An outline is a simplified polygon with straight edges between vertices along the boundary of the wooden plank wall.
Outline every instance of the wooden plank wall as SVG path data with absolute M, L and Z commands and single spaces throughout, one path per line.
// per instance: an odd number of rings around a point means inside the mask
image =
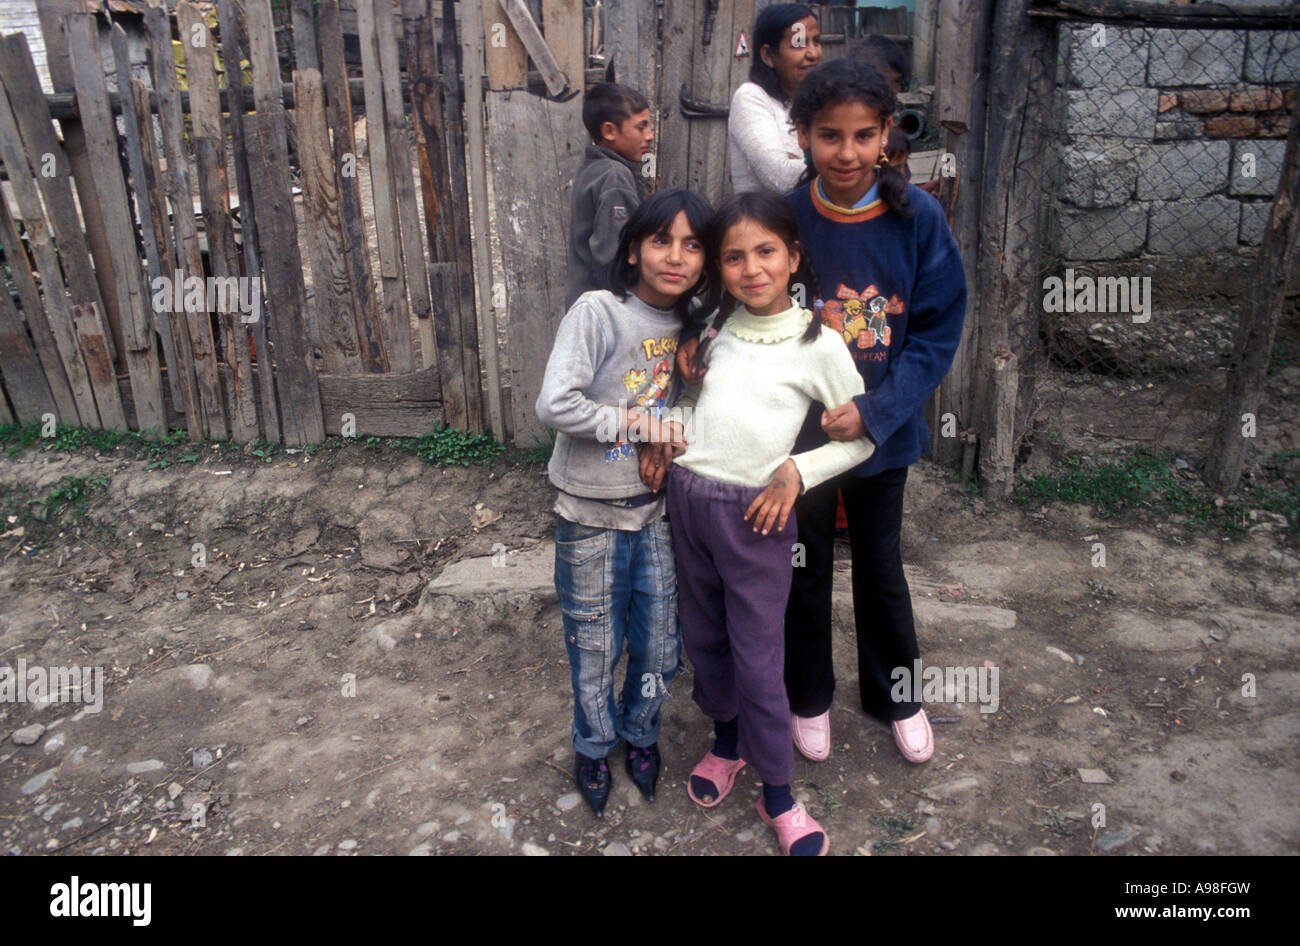
M 494 189 L 493 224 L 505 265 L 506 341 L 509 358 L 510 425 L 515 443 L 526 446 L 545 441 L 547 436 L 534 411 L 546 362 L 564 306 L 572 182 L 588 139 L 581 121 L 584 60 L 581 0 L 543 0 L 526 6 L 566 77 L 567 87 L 556 102 L 528 91 L 520 47 L 493 45 L 493 35 L 519 38 L 514 26 L 501 8 L 485 4 L 484 30 L 487 58 L 487 147 Z
M 719 4 L 711 17 L 709 0 L 678 0 L 665 6 L 663 57 L 660 99 L 662 122 L 659 134 L 658 173 L 660 187 L 684 187 L 702 193 L 715 206 L 731 193 L 730 171 L 727 156 L 727 117 L 685 117 L 680 105 L 683 95 L 694 102 L 728 108 L 732 94 L 748 77 L 752 53 L 737 58 L 735 51 L 742 30 L 749 45 L 755 14 L 755 0 L 741 0 Z

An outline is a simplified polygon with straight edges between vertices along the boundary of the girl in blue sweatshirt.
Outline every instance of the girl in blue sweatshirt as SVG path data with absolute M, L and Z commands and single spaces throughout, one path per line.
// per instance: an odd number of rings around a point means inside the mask
M 806 567 L 795 569 L 786 617 L 786 675 L 796 747 L 814 762 L 827 758 L 830 750 L 829 714 L 834 686 L 831 645 L 831 602 L 836 491 L 842 491 L 850 536 L 861 703 L 866 712 L 891 725 L 898 748 L 910 762 L 925 762 L 933 754 L 933 734 L 923 709 L 907 694 L 893 699 L 894 668 L 912 668 L 919 652 L 899 543 L 907 469 L 929 447 L 923 405 L 947 373 L 961 337 L 967 292 L 962 262 L 940 205 L 888 163 L 884 152 L 897 102 L 888 81 L 867 63 L 846 58 L 818 66 L 803 81 L 790 108 L 802 148 L 810 152 L 812 167 L 787 199 L 795 211 L 816 281 L 814 303 L 825 323 L 841 335 L 864 381 L 865 392 L 844 404 L 811 411 L 795 451 L 830 440 L 849 441 L 866 434 L 877 448 L 869 460 L 845 475 L 807 491 L 796 505 L 800 537 L 807 550 Z

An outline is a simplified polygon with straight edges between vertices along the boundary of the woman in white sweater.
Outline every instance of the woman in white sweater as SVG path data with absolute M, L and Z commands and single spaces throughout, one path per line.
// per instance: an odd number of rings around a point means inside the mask
M 733 97 L 728 120 L 729 158 L 734 193 L 760 190 L 791 191 L 806 166 L 789 113 L 790 100 L 802 79 L 821 59 L 820 28 L 812 6 L 788 2 L 765 8 L 757 17 L 753 31 L 754 56 L 750 71 L 750 80 L 739 87 Z

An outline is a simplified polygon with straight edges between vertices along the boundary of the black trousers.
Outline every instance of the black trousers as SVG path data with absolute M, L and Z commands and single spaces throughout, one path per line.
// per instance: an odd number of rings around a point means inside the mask
M 795 567 L 785 621 L 786 658 L 785 679 L 792 713 L 806 717 L 817 716 L 831 708 L 835 684 L 832 654 L 832 594 L 835 521 L 838 489 L 843 493 L 852 553 L 852 586 L 862 708 L 869 714 L 885 722 L 907 718 L 922 708 L 918 702 L 894 702 L 890 696 L 893 668 L 906 667 L 910 674 L 919 655 L 909 591 L 903 569 L 900 540 L 904 490 L 908 469 L 902 466 L 867 478 L 846 474 L 808 491 L 796 501 L 799 539 L 807 556 L 803 567 Z

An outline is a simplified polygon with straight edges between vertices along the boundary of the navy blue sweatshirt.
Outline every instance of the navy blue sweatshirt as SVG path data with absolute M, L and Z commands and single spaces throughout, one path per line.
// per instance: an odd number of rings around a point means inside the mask
M 936 198 L 910 185 L 906 194 L 916 214 L 903 220 L 878 200 L 854 210 L 837 207 L 821 195 L 815 179 L 786 196 L 798 219 L 801 240 L 819 284 L 818 301 L 823 321 L 842 335 L 864 380 L 866 393 L 853 398 L 877 451 L 852 473 L 865 477 L 914 463 L 929 447 L 929 432 L 923 416 L 923 405 L 947 373 L 961 338 L 967 294 L 961 256 Z M 814 406 L 795 449 L 808 449 L 827 440 L 820 428 L 820 413 Z

